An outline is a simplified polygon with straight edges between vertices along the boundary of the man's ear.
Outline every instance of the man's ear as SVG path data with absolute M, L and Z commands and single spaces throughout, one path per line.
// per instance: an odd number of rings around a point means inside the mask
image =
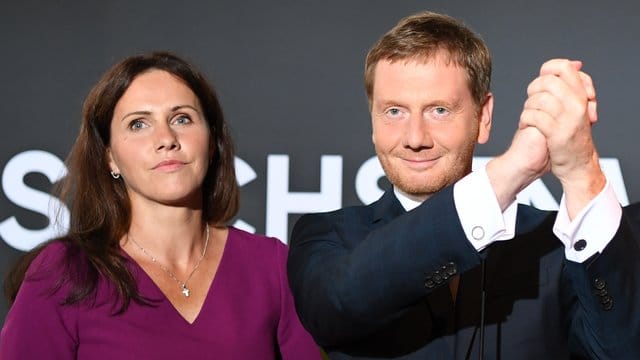
M 372 142 L 374 145 L 375 146 L 376 141 L 375 136 L 375 132 L 373 131 L 374 127 L 374 118 L 373 113 L 370 113 L 371 121 L 371 138 Z
M 489 92 L 480 108 L 479 115 L 478 113 L 479 128 L 477 141 L 479 144 L 483 144 L 487 142 L 489 138 L 490 134 L 492 120 L 493 104 L 493 95 Z

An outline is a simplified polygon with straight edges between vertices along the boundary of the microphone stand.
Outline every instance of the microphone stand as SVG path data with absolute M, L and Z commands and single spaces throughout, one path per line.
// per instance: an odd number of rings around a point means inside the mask
M 486 292 L 485 285 L 486 277 L 485 260 L 484 257 L 481 261 L 481 284 L 480 282 L 481 288 L 480 314 L 479 337 L 480 346 L 479 353 L 479 359 L 482 360 L 484 359 L 484 341 L 485 319 L 485 310 Z

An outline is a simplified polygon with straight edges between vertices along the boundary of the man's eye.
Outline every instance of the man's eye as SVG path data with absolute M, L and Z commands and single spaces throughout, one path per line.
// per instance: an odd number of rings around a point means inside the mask
M 448 111 L 445 107 L 437 107 L 433 110 L 437 113 L 435 114 L 443 115 L 449 112 Z
M 390 108 L 386 110 L 385 113 L 387 117 L 396 118 L 400 117 L 403 115 L 403 111 L 399 108 Z

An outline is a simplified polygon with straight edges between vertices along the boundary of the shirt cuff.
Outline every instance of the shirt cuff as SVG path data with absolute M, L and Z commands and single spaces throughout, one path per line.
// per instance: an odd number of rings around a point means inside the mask
M 614 191 L 608 180 L 603 189 L 571 222 L 566 207 L 564 194 L 562 197 L 558 214 L 553 228 L 553 232 L 565 246 L 565 255 L 568 260 L 581 263 L 597 253 L 601 253 L 613 238 L 619 226 L 622 214 L 622 210 Z
M 495 241 L 508 240 L 514 238 L 517 212 L 517 204 L 515 199 L 508 207 L 503 214 L 484 167 L 471 173 L 456 183 L 453 190 L 454 202 L 461 225 L 467 238 L 474 248 L 479 251 L 485 248 Z

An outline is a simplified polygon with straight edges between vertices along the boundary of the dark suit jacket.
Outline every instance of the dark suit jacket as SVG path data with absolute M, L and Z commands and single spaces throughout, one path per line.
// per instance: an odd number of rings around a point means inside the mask
M 478 359 L 481 297 L 481 259 L 485 258 L 485 320 L 484 349 L 485 359 L 568 359 L 573 358 L 640 359 L 640 245 L 640 207 L 626 208 L 616 236 L 603 252 L 580 264 L 566 260 L 562 243 L 552 234 L 552 227 L 556 213 L 543 211 L 526 206 L 519 206 L 515 239 L 495 243 L 479 254 L 465 237 L 454 206 L 452 190 L 449 186 L 412 211 L 406 213 L 391 189 L 372 205 L 351 207 L 328 213 L 305 215 L 296 224 L 292 233 L 288 266 L 288 274 L 297 309 L 304 325 L 332 359 Z M 453 302 L 448 284 L 452 275 L 460 275 L 457 298 Z

